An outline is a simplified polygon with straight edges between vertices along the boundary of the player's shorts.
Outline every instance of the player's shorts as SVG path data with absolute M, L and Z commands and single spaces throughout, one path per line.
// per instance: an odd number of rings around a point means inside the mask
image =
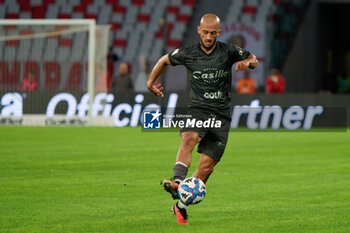
M 184 132 L 190 131 L 197 132 L 201 138 L 198 147 L 197 152 L 205 154 L 217 161 L 220 161 L 226 147 L 230 126 L 230 115 L 225 115 L 225 117 L 210 111 L 196 108 L 189 108 L 186 114 L 190 115 L 197 120 L 207 121 L 207 120 L 212 118 L 210 126 L 214 126 L 212 127 L 199 127 L 198 128 L 196 124 L 195 127 L 185 127 L 180 129 L 180 135 Z M 215 126 L 219 126 L 218 121 L 222 122 L 221 123 L 220 127 L 214 127 Z

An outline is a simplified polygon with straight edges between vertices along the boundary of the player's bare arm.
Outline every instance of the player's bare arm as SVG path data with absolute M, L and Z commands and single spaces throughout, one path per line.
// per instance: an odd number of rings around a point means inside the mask
M 258 65 L 258 60 L 257 60 L 255 55 L 251 53 L 248 57 L 248 58 L 241 61 L 237 62 L 235 70 L 236 70 L 236 72 L 243 70 L 246 70 L 247 68 L 251 69 L 255 69 Z
M 164 97 L 164 95 L 162 91 L 164 89 L 159 82 L 157 84 L 156 82 L 157 78 L 163 73 L 166 68 L 170 63 L 169 59 L 168 54 L 166 54 L 159 59 L 157 63 L 154 67 L 150 75 L 149 79 L 147 83 L 147 87 L 149 90 L 149 91 L 158 96 Z

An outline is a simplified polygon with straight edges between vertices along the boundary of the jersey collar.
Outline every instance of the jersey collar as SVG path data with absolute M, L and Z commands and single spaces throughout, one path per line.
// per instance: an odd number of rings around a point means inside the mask
M 210 53 L 207 53 L 201 48 L 201 44 L 202 43 L 198 42 L 198 47 L 201 52 L 207 56 L 209 56 L 214 53 L 215 49 L 216 50 L 218 46 L 218 42 L 217 40 L 214 48 Z

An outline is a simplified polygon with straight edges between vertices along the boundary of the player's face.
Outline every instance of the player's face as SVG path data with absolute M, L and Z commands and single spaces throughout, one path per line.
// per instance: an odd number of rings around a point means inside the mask
M 204 48 L 209 49 L 213 47 L 215 45 L 216 39 L 220 34 L 220 29 L 219 25 L 215 24 L 211 25 L 201 24 L 197 29 L 200 36 L 200 39 L 202 44 Z

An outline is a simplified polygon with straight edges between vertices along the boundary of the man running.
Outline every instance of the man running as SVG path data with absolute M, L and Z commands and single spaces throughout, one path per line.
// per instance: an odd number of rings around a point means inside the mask
M 231 100 L 230 96 L 231 84 L 231 71 L 233 64 L 237 62 L 235 72 L 247 69 L 256 69 L 258 62 L 255 55 L 242 49 L 235 44 L 219 42 L 215 39 L 220 35 L 220 20 L 215 14 L 206 14 L 201 19 L 200 24 L 197 28 L 200 39 L 199 43 L 183 48 L 177 49 L 161 57 L 151 72 L 147 85 L 148 90 L 158 96 L 163 97 L 163 88 L 160 83 L 155 83 L 160 74 L 164 71 L 167 65 L 184 65 L 187 69 L 190 91 L 190 99 L 188 107 L 188 114 L 197 119 L 205 120 L 211 118 L 220 120 L 222 124 L 220 128 L 183 128 L 180 130 L 182 141 L 176 159 L 173 178 L 163 180 L 164 189 L 171 194 L 174 199 L 178 199 L 177 191 L 178 185 L 186 176 L 191 163 L 191 155 L 194 148 L 198 143 L 198 151 L 200 154 L 199 167 L 192 176 L 201 179 L 205 184 L 212 173 L 216 164 L 220 161 L 225 149 L 230 127 L 231 115 Z M 183 202 L 179 201 L 171 208 L 176 216 L 178 224 L 187 224 L 187 206 Z

